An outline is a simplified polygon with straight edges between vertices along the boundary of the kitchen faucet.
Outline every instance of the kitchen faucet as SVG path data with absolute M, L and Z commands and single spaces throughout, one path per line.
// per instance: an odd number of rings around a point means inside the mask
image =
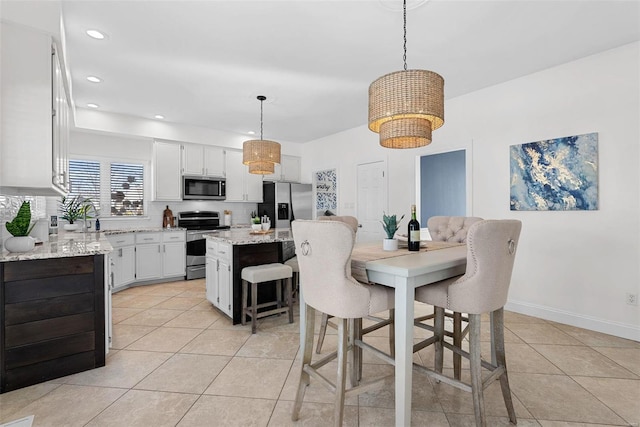
M 84 197 L 82 201 L 83 205 L 83 214 L 84 218 L 83 231 L 88 233 L 89 227 L 87 223 L 87 212 L 89 208 L 88 204 L 93 210 L 97 217 L 98 212 L 92 200 L 88 198 L 84 199 Z

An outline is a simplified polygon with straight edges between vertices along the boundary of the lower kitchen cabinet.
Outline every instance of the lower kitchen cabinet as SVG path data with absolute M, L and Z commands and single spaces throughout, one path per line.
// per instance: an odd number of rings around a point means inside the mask
M 155 282 L 183 278 L 186 273 L 186 234 L 184 230 L 177 230 L 173 231 L 151 232 L 136 232 L 112 234 L 107 237 L 114 249 L 110 256 L 112 275 L 111 279 L 113 292 L 124 289 L 127 285 L 148 282 Z
M 113 252 L 109 253 L 109 260 L 111 267 L 111 286 L 113 291 L 116 291 L 135 281 L 136 272 L 135 253 L 135 237 L 133 233 L 126 233 L 109 236 L 109 240 L 113 248 Z
M 206 297 L 212 304 L 229 317 L 233 317 L 233 308 L 232 291 L 233 287 L 232 266 L 232 245 L 207 239 L 206 276 Z

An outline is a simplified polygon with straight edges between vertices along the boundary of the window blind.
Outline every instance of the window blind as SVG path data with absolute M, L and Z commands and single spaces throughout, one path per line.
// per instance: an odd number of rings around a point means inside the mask
M 100 199 L 100 162 L 85 160 L 69 160 L 69 168 L 70 190 L 68 197 L 80 196 L 91 199 L 94 203 L 98 203 Z
M 144 169 L 143 165 L 126 163 L 111 163 L 110 167 L 111 207 L 111 216 L 140 216 L 144 215 Z

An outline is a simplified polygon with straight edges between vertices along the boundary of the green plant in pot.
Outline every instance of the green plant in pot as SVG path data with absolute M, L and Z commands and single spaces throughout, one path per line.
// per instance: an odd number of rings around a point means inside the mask
M 398 241 L 394 238 L 395 234 L 399 227 L 399 224 L 405 216 L 403 214 L 399 220 L 397 220 L 396 214 L 392 215 L 387 215 L 383 211 L 383 216 L 382 225 L 387 237 L 383 241 L 383 249 L 391 251 L 392 250 L 397 250 L 398 246 Z
M 79 219 L 88 219 L 92 218 L 89 214 L 91 207 L 91 203 L 89 199 L 85 199 L 80 196 L 69 197 L 63 196 L 59 204 L 60 204 L 61 218 L 69 222 L 69 224 L 64 226 L 64 229 L 70 231 L 76 230 L 79 226 L 75 223 Z
M 7 222 L 5 226 L 7 230 L 13 237 L 8 238 L 5 242 L 5 248 L 10 252 L 27 252 L 33 249 L 35 245 L 35 239 L 28 235 L 36 224 L 31 224 L 31 210 L 29 202 L 25 201 L 21 205 L 15 217 L 11 222 Z
M 251 213 L 251 226 L 252 230 L 257 231 L 261 230 L 261 219 L 254 210 Z

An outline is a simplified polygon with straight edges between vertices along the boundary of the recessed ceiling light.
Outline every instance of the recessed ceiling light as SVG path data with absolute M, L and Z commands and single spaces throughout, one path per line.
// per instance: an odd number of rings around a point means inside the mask
M 100 83 L 102 80 L 99 78 L 95 76 L 89 76 L 88 75 L 87 80 L 94 83 Z
M 154 116 L 156 119 L 162 119 L 166 118 L 162 115 L 158 114 Z
M 247 133 L 250 135 L 254 135 L 257 133 L 254 131 L 248 131 Z
M 97 30 L 93 29 L 91 29 L 86 31 L 86 34 L 91 37 L 95 39 L 101 40 L 105 38 L 105 35 L 101 32 Z
M 89 103 L 88 102 L 87 107 L 94 108 L 99 108 L 99 105 L 98 105 L 94 103 Z

